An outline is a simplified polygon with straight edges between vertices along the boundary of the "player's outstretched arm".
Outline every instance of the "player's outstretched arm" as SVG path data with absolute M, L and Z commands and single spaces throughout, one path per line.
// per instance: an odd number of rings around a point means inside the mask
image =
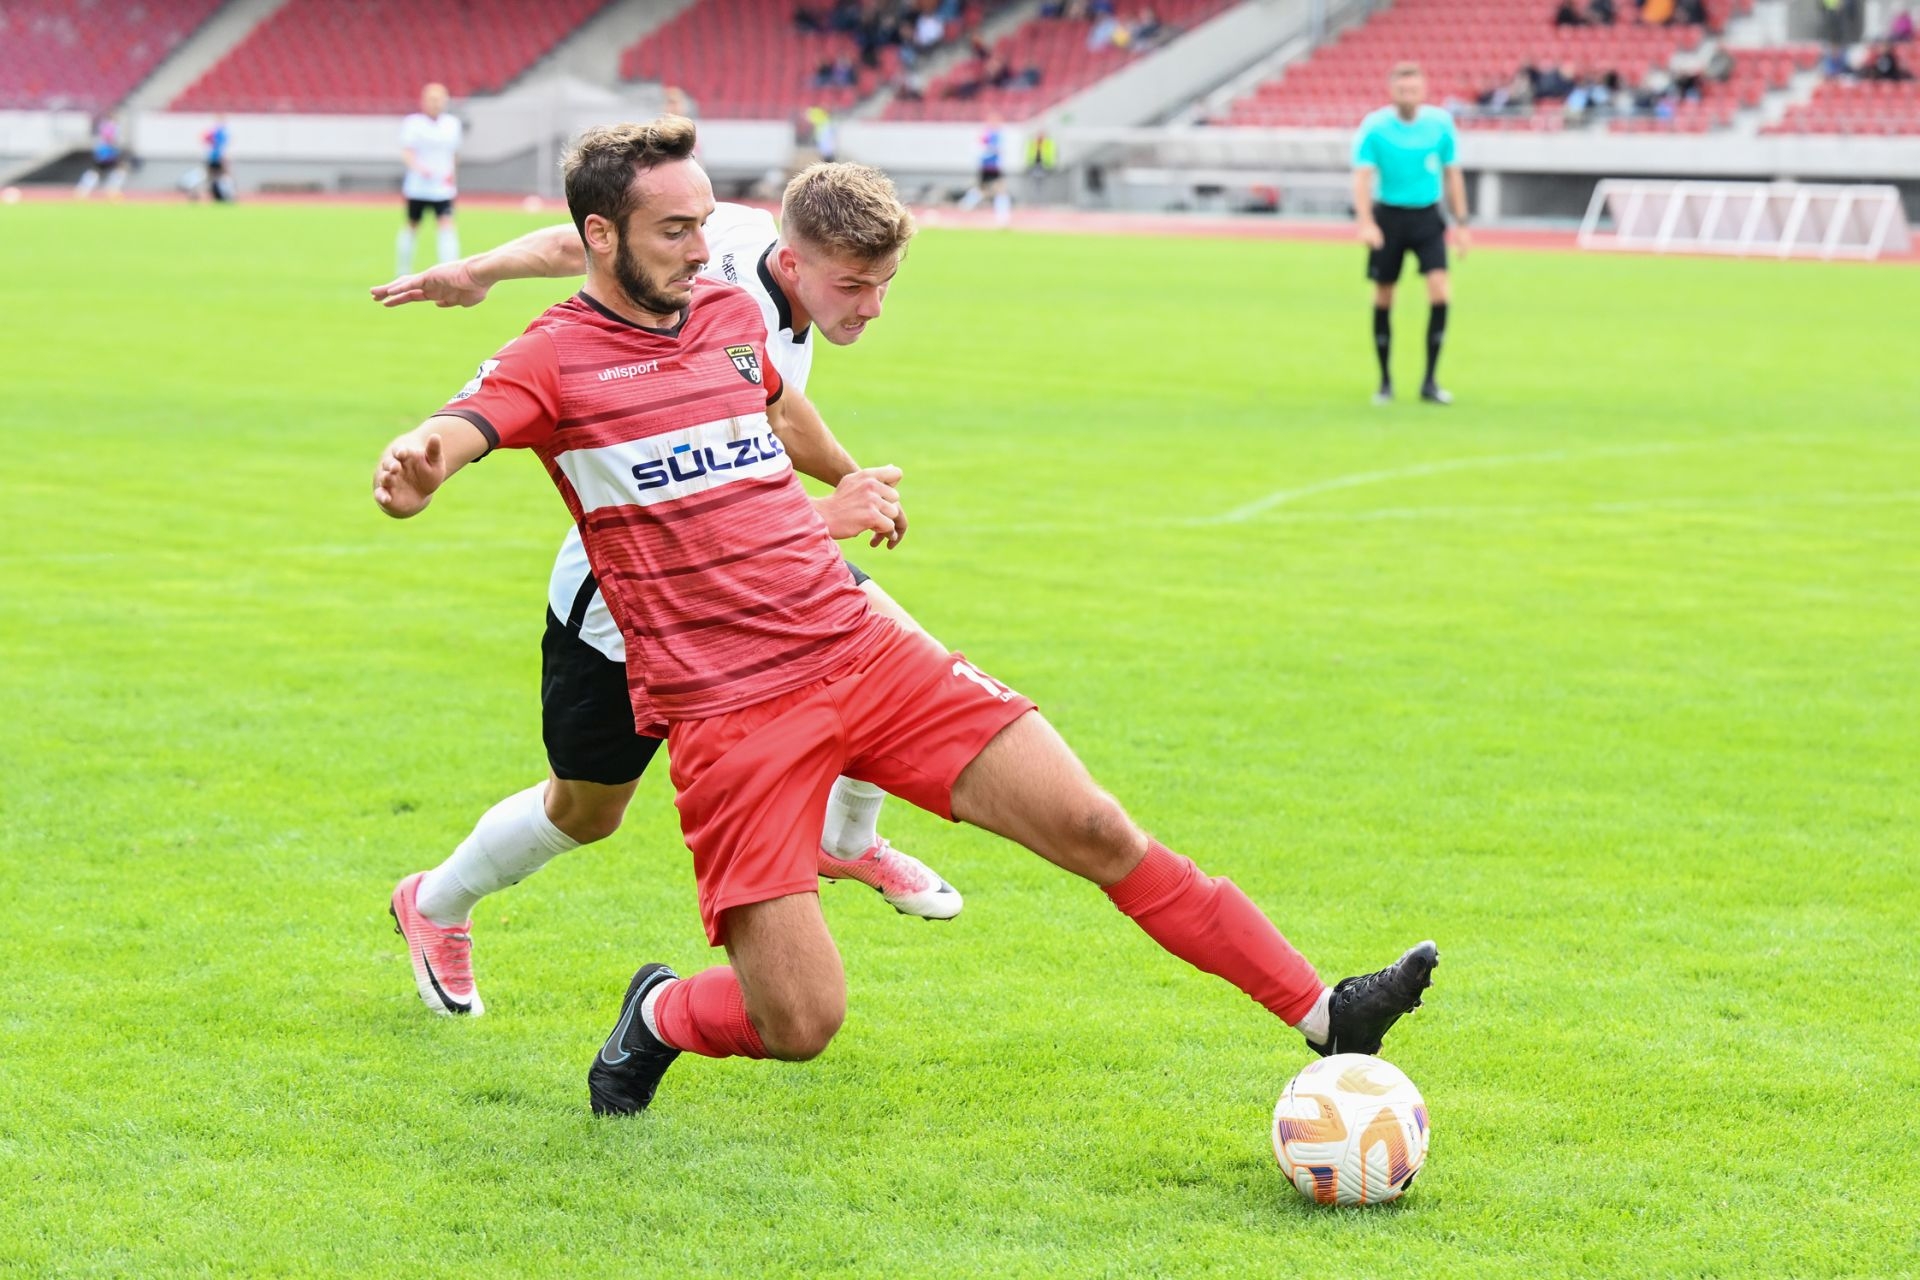
M 816 509 L 826 521 L 830 535 L 837 540 L 871 532 L 876 547 L 881 541 L 898 542 L 897 530 L 902 519 L 897 488 L 902 472 L 898 467 L 884 466 L 851 472 L 842 478 L 830 496 L 812 499 Z
M 791 384 L 784 389 L 779 402 L 769 410 L 770 422 L 797 471 L 824 483 L 837 486 L 844 478 L 858 470 L 857 463 L 829 429 L 815 406 Z M 884 541 L 889 548 L 895 547 L 906 534 L 907 522 L 894 494 L 894 527 L 883 537 L 876 533 L 871 545 L 878 547 Z
M 580 277 L 585 271 L 585 249 L 577 231 L 571 223 L 536 230 L 498 247 L 449 263 L 439 264 L 423 272 L 403 275 L 388 283 L 370 288 L 371 297 L 390 308 L 428 300 L 440 307 L 471 307 L 483 301 L 494 284 L 511 279 Z
M 437 415 L 418 428 L 395 439 L 380 456 L 373 482 L 373 498 L 383 511 L 396 518 L 409 518 L 425 508 L 433 495 L 457 470 L 488 452 L 489 442 L 477 427 L 465 419 L 448 415 Z

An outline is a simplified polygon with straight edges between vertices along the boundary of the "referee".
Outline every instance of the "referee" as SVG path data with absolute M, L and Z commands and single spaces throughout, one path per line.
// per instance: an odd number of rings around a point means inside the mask
M 1390 363 L 1392 301 L 1406 253 L 1412 251 L 1425 278 L 1431 308 L 1427 333 L 1427 364 L 1420 397 L 1429 404 L 1450 405 L 1451 397 L 1437 384 L 1436 371 L 1448 320 L 1447 226 L 1441 215 L 1442 175 L 1454 222 L 1454 239 L 1463 260 L 1470 247 L 1464 178 L 1457 159 L 1457 135 L 1451 115 L 1441 109 L 1423 105 L 1427 88 L 1422 70 L 1413 63 L 1401 63 L 1392 70 L 1390 81 L 1391 106 L 1371 112 L 1362 124 L 1353 142 L 1353 192 L 1359 236 L 1369 248 L 1367 276 L 1375 284 L 1373 326 L 1381 380 L 1374 402 L 1387 405 L 1393 397 Z

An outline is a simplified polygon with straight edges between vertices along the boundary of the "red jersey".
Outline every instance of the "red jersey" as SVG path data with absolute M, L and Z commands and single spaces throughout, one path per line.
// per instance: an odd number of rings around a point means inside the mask
M 740 289 L 701 278 L 677 327 L 650 329 L 620 318 L 583 292 L 551 308 L 491 359 L 441 413 L 465 418 L 495 446 L 530 448 L 543 460 L 577 525 L 603 596 L 626 641 L 628 680 L 638 726 L 705 718 L 769 699 L 820 678 L 867 651 L 883 631 L 796 476 L 765 412 L 783 391 L 780 375 L 765 357 L 766 324 L 755 301 Z

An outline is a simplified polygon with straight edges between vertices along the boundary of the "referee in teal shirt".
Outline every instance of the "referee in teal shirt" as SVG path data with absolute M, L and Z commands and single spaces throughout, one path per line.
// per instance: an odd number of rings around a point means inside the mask
M 1420 67 L 1405 62 L 1395 67 L 1389 80 L 1393 105 L 1370 113 L 1353 141 L 1353 192 L 1359 235 L 1369 248 L 1367 275 L 1374 284 L 1374 332 L 1381 382 L 1374 403 L 1387 405 L 1393 397 L 1390 363 L 1392 301 L 1407 252 L 1412 251 L 1426 280 L 1431 310 L 1427 335 L 1427 364 L 1420 397 L 1431 404 L 1451 404 L 1451 397 L 1437 384 L 1437 365 L 1447 326 L 1449 297 L 1447 227 L 1439 209 L 1443 188 L 1454 219 L 1454 241 L 1463 260 L 1470 246 L 1464 178 L 1457 157 L 1457 134 L 1449 113 L 1423 104 L 1427 85 Z

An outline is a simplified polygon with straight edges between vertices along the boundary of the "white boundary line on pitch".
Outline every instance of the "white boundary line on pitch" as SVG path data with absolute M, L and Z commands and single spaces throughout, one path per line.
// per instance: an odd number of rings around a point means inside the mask
M 1651 454 L 1736 443 L 1723 437 L 1695 442 L 1673 441 L 1592 449 L 1561 449 L 1522 454 L 1488 455 L 1439 460 L 1394 468 L 1348 474 L 1289 489 L 1278 490 L 1244 504 L 1210 516 L 1192 518 L 1183 522 L 1203 526 L 1243 523 L 1275 509 L 1312 496 L 1386 482 L 1466 470 L 1489 469 L 1532 464 Z

